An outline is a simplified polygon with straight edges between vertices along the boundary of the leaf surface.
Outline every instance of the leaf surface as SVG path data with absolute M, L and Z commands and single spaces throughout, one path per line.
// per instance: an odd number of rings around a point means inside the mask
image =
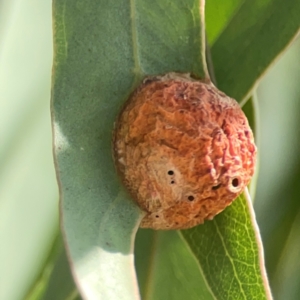
M 157 231 L 141 229 L 137 235 L 135 257 L 137 272 L 142 299 L 149 300 L 179 300 L 183 299 L 196 300 L 214 300 L 213 295 L 202 274 L 196 258 L 192 254 L 190 250 L 180 237 L 178 231 Z
M 111 140 L 114 121 L 121 106 L 132 91 L 145 75 L 165 73 L 171 71 L 190 72 L 203 77 L 204 73 L 202 66 L 200 17 L 198 1 L 127 1 L 79 1 L 55 0 L 53 4 L 54 30 L 54 47 L 55 52 L 52 97 L 52 116 L 54 136 L 54 151 L 57 175 L 60 187 L 62 228 L 73 274 L 82 295 L 86 299 L 138 299 L 138 293 L 133 264 L 133 239 L 142 214 L 123 189 L 116 175 L 111 154 Z
M 216 299 L 270 299 L 271 297 L 264 268 L 264 263 L 262 253 L 261 244 L 251 202 L 246 200 L 244 195 L 241 195 L 222 213 L 217 216 L 211 221 L 188 230 L 182 230 L 181 233 L 188 243 L 192 251 L 198 260 L 204 275 Z
M 246 0 L 213 45 L 211 51 L 218 87 L 227 94 L 239 101 L 245 101 L 249 96 L 252 90 L 269 67 L 287 47 L 295 37 L 299 31 L 300 25 L 300 1 L 296 0 Z
M 245 0 L 228 0 L 224 1 L 216 0 L 210 0 L 206 2 L 206 7 L 205 11 L 206 19 L 206 31 L 208 39 L 209 44 L 212 45 L 217 39 L 235 14 L 238 10 Z

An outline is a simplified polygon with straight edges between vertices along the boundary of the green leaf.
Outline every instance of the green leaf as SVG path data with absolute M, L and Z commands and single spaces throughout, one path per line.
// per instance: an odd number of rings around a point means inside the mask
M 70 269 L 69 262 L 68 263 L 66 252 L 62 244 L 62 240 L 60 235 L 60 244 L 61 242 L 60 252 L 56 259 L 55 264 L 51 273 L 51 277 L 49 279 L 48 285 L 42 298 L 40 299 L 47 300 L 53 300 L 51 299 L 60 300 L 66 300 L 81 299 L 79 295 L 72 276 Z
M 276 300 L 297 300 L 299 296 L 299 287 L 294 280 L 300 276 L 300 265 L 297 260 L 292 261 L 299 250 L 298 239 L 294 237 L 299 233 L 298 221 L 300 209 L 300 204 L 299 200 L 300 190 L 299 182 L 300 178 L 300 160 L 299 153 L 300 141 L 298 137 L 299 133 L 300 86 L 299 85 L 300 75 L 299 62 L 300 40 L 298 39 L 271 71 L 263 80 L 257 92 L 258 96 L 261 116 L 260 120 L 261 128 L 261 146 L 260 150 L 261 162 L 255 205 L 255 209 L 263 240 L 266 257 L 266 265 L 271 287 Z
M 216 0 L 210 0 L 206 2 L 206 10 L 205 14 L 206 18 L 206 31 L 208 39 L 209 44 L 212 45 L 219 36 L 234 15 L 245 1 L 246 0 L 228 0 L 224 1 Z
M 77 1 L 55 0 L 53 5 L 55 53 L 52 98 L 52 114 L 54 137 L 56 170 L 60 187 L 62 226 L 74 276 L 83 297 L 107 299 L 136 299 L 138 294 L 133 265 L 132 245 L 136 229 L 142 215 L 140 211 L 123 190 L 116 175 L 111 155 L 111 135 L 114 121 L 121 105 L 145 75 L 163 73 L 171 71 L 190 72 L 203 77 L 205 73 L 202 63 L 199 1 L 188 0 L 164 1 L 107 1 L 101 0 Z
M 49 279 L 51 280 L 52 275 L 54 266 L 57 260 L 57 258 L 63 246 L 62 245 L 62 239 L 57 230 L 57 235 L 53 242 L 51 249 L 46 260 L 38 277 L 24 298 L 27 300 L 32 300 L 41 299 L 47 288 Z M 54 298 L 58 300 L 60 299 L 56 298 Z M 61 281 L 64 282 L 64 280 Z
M 190 251 L 190 250 L 180 237 L 177 231 L 164 231 L 142 230 L 138 231 L 136 242 L 135 261 L 142 299 L 152 300 L 180 300 L 184 299 L 195 300 L 210 300 L 215 299 L 205 281 L 200 271 L 197 261 Z
M 300 25 L 300 0 L 246 0 L 239 10 L 214 44 L 211 50 L 218 87 L 227 94 L 239 101 L 245 101 L 269 66 L 287 47 L 295 37 L 299 31 Z
M 188 230 L 182 230 L 181 233 L 188 243 L 192 251 L 197 258 L 208 283 L 216 299 L 270 299 L 271 297 L 264 268 L 264 264 L 260 240 L 251 202 L 246 200 L 244 195 L 241 195 L 222 213 L 217 216 L 211 221 L 206 223 L 202 226 L 197 226 Z
M 298 299 L 300 290 L 299 281 L 299 262 L 300 232 L 300 214 L 299 209 L 297 214 L 294 219 L 289 233 L 284 244 L 284 246 L 281 257 L 277 262 L 277 269 L 273 277 L 274 291 L 278 299 Z M 298 192 L 298 198 L 299 196 L 299 190 Z

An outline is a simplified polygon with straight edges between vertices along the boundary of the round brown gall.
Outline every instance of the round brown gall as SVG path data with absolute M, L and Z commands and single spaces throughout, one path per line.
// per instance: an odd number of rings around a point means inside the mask
M 243 112 L 236 101 L 217 89 L 211 82 L 193 79 L 189 74 L 170 73 L 163 76 L 149 77 L 138 87 L 125 104 L 116 122 L 113 141 L 113 150 L 116 167 L 124 184 L 133 198 L 145 213 L 141 226 L 156 229 L 180 229 L 192 227 L 212 218 L 226 208 L 244 189 L 249 182 L 254 172 L 256 155 L 256 149 L 251 129 Z

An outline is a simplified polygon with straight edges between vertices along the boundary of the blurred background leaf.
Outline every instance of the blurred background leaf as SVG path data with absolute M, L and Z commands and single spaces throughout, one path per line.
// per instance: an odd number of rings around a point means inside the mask
M 300 1 L 296 0 L 288 0 L 284 1 L 278 0 L 245 0 L 238 10 L 226 25 L 218 38 L 211 47 L 211 55 L 215 70 L 216 81 L 220 89 L 230 96 L 234 98 L 239 102 L 245 102 L 251 94 L 253 89 L 267 70 L 270 64 L 274 62 L 284 51 L 295 37 L 299 31 L 300 25 Z M 210 30 L 207 35 L 210 36 Z
M 43 263 L 47 258 L 57 231 L 58 213 L 57 207 L 58 195 L 53 163 L 49 106 L 50 96 L 50 85 L 52 58 L 51 1 L 44 1 L 32 0 L 28 1 L 14 0 L 14 1 L 0 1 L 0 95 L 0 197 L 0 299 L 23 299 L 33 282 L 38 276 Z

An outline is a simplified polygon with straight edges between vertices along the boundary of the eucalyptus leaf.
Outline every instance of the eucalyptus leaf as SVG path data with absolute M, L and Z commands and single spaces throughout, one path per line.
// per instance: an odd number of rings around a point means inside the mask
M 245 102 L 249 97 L 253 89 L 269 67 L 288 46 L 298 34 L 300 26 L 300 0 L 246 0 L 218 38 L 213 45 L 211 49 L 213 64 L 214 62 L 216 80 L 219 88 L 227 94 L 239 101 Z
M 246 0 L 228 0 L 224 1 L 216 0 L 210 0 L 206 2 L 206 10 L 205 14 L 206 22 L 206 31 L 208 38 L 208 42 L 211 46 L 216 41 L 222 32 L 230 21 L 238 11 L 240 7 Z
M 200 270 L 197 259 L 192 254 L 190 250 L 180 237 L 179 232 L 175 231 L 157 231 L 141 229 L 137 233 L 135 255 L 136 267 L 142 299 L 155 300 L 179 300 L 183 299 L 196 300 L 211 300 L 215 299 Z
M 264 260 L 262 250 L 262 245 L 259 236 L 251 201 L 246 199 L 243 193 L 222 213 L 217 216 L 211 221 L 206 223 L 202 226 L 197 226 L 188 230 L 182 230 L 181 233 L 188 243 L 192 251 L 197 258 L 201 267 L 203 273 L 216 299 L 271 299 L 271 295 L 264 267 Z
M 135 232 L 142 214 L 121 186 L 114 170 L 111 154 L 111 133 L 116 116 L 121 105 L 144 76 L 174 71 L 181 72 L 190 72 L 202 78 L 206 75 L 206 66 L 203 62 L 204 36 L 200 12 L 204 13 L 203 4 L 197 1 L 162 1 L 155 3 L 144 1 L 131 2 L 126 5 L 120 1 L 109 2 L 101 1 L 70 2 L 56 0 L 54 4 L 55 34 L 55 58 L 53 84 L 53 98 L 52 102 L 56 165 L 61 195 L 62 228 L 75 280 L 84 298 L 93 299 L 97 297 L 131 299 L 138 297 L 133 266 L 132 249 Z M 201 259 L 189 251 L 187 245 L 171 232 L 157 235 L 161 238 L 162 243 L 169 240 L 169 247 L 176 249 L 173 254 L 186 252 L 186 260 L 181 272 L 190 272 L 189 261 L 198 262 L 203 270 Z M 209 265 L 203 273 L 196 271 L 195 282 L 191 286 L 202 283 L 205 298 L 213 296 L 211 289 L 212 282 L 207 280 L 210 272 Z M 239 292 L 243 294 L 245 289 L 228 289 L 228 280 L 220 287 L 219 296 L 227 293 L 231 298 Z M 236 202 L 239 208 L 229 216 L 233 217 L 237 212 L 247 219 L 248 215 L 244 203 Z M 252 295 L 263 295 L 265 286 L 259 284 L 251 290 Z M 261 274 L 264 270 L 262 264 L 261 268 L 254 268 L 254 276 L 260 283 L 262 279 Z M 167 261 L 165 251 L 158 254 L 159 262 Z M 159 295 L 166 296 L 160 288 L 154 288 L 151 292 L 154 297 L 159 289 Z M 237 282 L 243 282 L 244 273 L 240 272 L 236 278 Z M 159 272 L 156 277 L 150 279 L 160 287 Z M 250 245 L 258 245 L 254 234 L 250 238 Z M 179 271 L 174 271 L 175 279 L 173 283 L 178 282 Z M 196 295 L 194 289 L 188 289 L 189 296 Z M 184 235 L 190 247 L 194 242 Z M 246 258 L 253 259 L 262 254 L 257 254 Z M 230 266 L 228 270 L 220 268 L 224 272 L 230 272 Z M 166 277 L 168 272 L 160 275 Z M 250 261 L 255 266 L 256 261 Z
M 62 0 L 56 0 L 53 4 L 55 53 L 52 98 L 52 114 L 54 137 L 56 170 L 60 187 L 62 226 L 66 245 L 75 279 L 83 297 L 87 299 L 103 298 L 108 299 L 138 299 L 138 294 L 134 270 L 132 249 L 135 232 L 142 214 L 123 189 L 116 175 L 111 155 L 111 138 L 114 121 L 121 105 L 145 75 L 162 73 L 171 71 L 192 72 L 196 75 L 203 77 L 205 73 L 202 66 L 200 11 L 198 1 L 162 1 L 155 3 L 147 1 L 98 1 L 94 0 L 73 2 Z

